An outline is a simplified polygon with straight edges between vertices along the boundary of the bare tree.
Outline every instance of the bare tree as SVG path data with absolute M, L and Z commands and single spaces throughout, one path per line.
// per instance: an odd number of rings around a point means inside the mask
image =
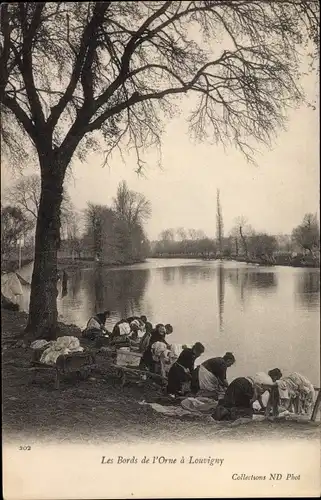
M 240 239 L 241 243 L 245 255 L 247 259 L 248 257 L 248 251 L 247 236 L 250 232 L 246 217 L 242 216 L 240 216 L 236 218 L 235 223 L 235 230 L 234 232 L 239 235 L 238 236 Z
M 95 259 L 100 259 L 102 255 L 103 239 L 103 223 L 104 217 L 103 217 L 105 210 L 109 210 L 104 206 L 91 203 L 88 203 L 87 208 L 85 211 L 86 231 L 87 234 L 91 243 L 91 250 L 93 255 Z
M 62 222 L 62 227 L 65 226 L 65 237 L 68 249 L 71 251 L 71 256 L 74 260 L 76 253 L 80 257 L 81 246 L 80 245 L 80 224 L 81 218 L 80 214 L 75 211 L 71 211 L 66 219 L 65 223 Z
M 176 230 L 176 234 L 179 240 L 182 241 L 186 240 L 187 236 L 185 228 L 181 227 L 180 227 Z
M 302 223 L 293 230 L 292 235 L 292 239 L 302 248 L 309 251 L 313 256 L 313 251 L 320 248 L 320 231 L 318 222 L 316 214 L 307 213 L 304 217 Z
M 196 230 L 192 228 L 190 229 L 188 229 L 188 233 L 189 239 L 194 240 L 198 239 L 197 238 L 197 230 Z
M 132 229 L 136 226 L 141 226 L 151 217 L 151 205 L 150 203 L 143 194 L 130 190 L 129 189 L 126 182 L 122 181 L 118 187 L 116 196 L 113 201 L 113 207 L 118 217 L 122 218 L 128 225 L 129 229 Z
M 1 129 L 5 152 L 21 161 L 24 152 L 30 148 L 23 146 L 23 137 L 29 137 L 32 148 L 36 151 L 42 180 L 35 241 L 35 259 L 30 301 L 28 329 L 34 336 L 55 336 L 57 321 L 56 286 L 60 222 L 60 208 L 66 170 L 76 153 L 83 160 L 87 149 L 97 147 L 104 141 L 107 161 L 112 150 L 123 147 L 123 139 L 136 151 L 139 172 L 144 166 L 140 151 L 149 146 L 160 146 L 163 127 L 162 117 L 171 116 L 175 109 L 175 96 L 194 92 L 197 104 L 190 117 L 190 130 L 201 140 L 206 138 L 237 146 L 248 158 L 254 155 L 255 141 L 266 144 L 279 126 L 283 125 L 288 106 L 300 102 L 302 95 L 299 85 L 299 46 L 312 41 L 318 43 L 319 21 L 319 2 L 291 0 L 266 2 L 261 0 L 219 1 L 201 0 L 196 2 L 167 1 L 163 2 L 136 1 L 128 2 L 37 2 L 6 3 L 1 7 L 0 102 L 2 106 Z
M 5 197 L 10 203 L 20 208 L 25 216 L 31 218 L 31 222 L 36 222 L 38 215 L 41 192 L 41 179 L 39 175 L 35 174 L 29 176 L 25 176 L 18 180 L 14 185 L 7 189 Z M 61 233 L 67 232 L 71 221 L 75 216 L 74 208 L 69 194 L 65 188 L 63 191 L 63 196 L 61 206 Z
M 7 206 L 5 207 L 1 207 L 1 255 L 9 257 L 11 256 L 11 251 L 15 249 L 17 245 L 19 239 L 23 238 L 26 233 L 30 230 L 30 222 L 25 217 L 22 211 L 19 207 L 13 206 Z
M 235 223 L 235 225 L 231 230 L 230 232 L 231 250 L 232 255 L 234 253 L 237 257 L 239 254 L 239 237 L 240 237 L 239 233 L 239 229 L 237 225 Z
M 160 234 L 160 240 L 167 242 L 174 241 L 175 237 L 175 230 L 173 229 L 164 229 Z
M 26 213 L 26 215 L 30 215 L 36 220 L 38 215 L 39 205 L 41 190 L 41 180 L 39 175 L 32 175 L 23 177 L 11 187 L 7 190 L 6 194 L 6 198 L 12 202 L 15 205 L 20 207 L 22 211 Z
M 198 230 L 197 229 L 195 233 L 196 237 L 196 240 L 201 240 L 207 237 L 204 231 L 199 229 Z

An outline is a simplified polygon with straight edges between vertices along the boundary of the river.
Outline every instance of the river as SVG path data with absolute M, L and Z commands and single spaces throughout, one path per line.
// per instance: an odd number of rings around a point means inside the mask
M 110 329 L 119 318 L 144 314 L 154 323 L 172 323 L 174 330 L 170 340 L 174 343 L 192 343 L 199 340 L 205 347 L 205 352 L 199 362 L 209 357 L 222 355 L 227 351 L 233 352 L 237 361 L 228 371 L 228 379 L 278 367 L 286 374 L 292 371 L 297 371 L 305 375 L 316 385 L 320 385 L 320 329 L 319 325 L 320 303 L 320 270 L 285 267 L 262 267 L 229 261 L 222 262 L 180 259 L 151 259 L 142 264 L 112 268 L 86 268 L 68 272 L 68 293 L 63 297 L 59 288 L 58 304 L 59 320 L 68 323 L 73 323 L 84 329 L 88 319 L 93 313 L 109 309 L 112 313 L 106 326 Z M 28 305 L 28 292 L 23 299 L 25 310 Z

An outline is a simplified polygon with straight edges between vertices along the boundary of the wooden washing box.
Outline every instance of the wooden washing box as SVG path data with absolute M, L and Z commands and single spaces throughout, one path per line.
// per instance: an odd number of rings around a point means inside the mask
M 29 369 L 33 374 L 32 381 L 34 381 L 36 374 L 39 373 L 50 372 L 54 374 L 55 378 L 55 389 L 60 389 L 60 381 L 63 376 L 74 372 L 81 374 L 85 371 L 89 373 L 97 367 L 95 357 L 95 353 L 91 351 L 73 353 L 65 355 L 60 355 L 57 359 L 55 365 L 48 365 L 40 362 L 40 358 L 43 350 L 36 349 L 33 354 L 30 368 Z

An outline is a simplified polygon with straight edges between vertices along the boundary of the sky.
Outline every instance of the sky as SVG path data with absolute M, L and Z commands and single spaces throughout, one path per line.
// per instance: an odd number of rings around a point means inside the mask
M 225 236 L 232 229 L 236 217 L 243 215 L 255 230 L 276 234 L 282 233 L 290 234 L 293 228 L 301 222 L 305 213 L 318 211 L 319 203 L 319 115 L 318 108 L 314 111 L 304 106 L 290 112 L 286 131 L 280 130 L 271 149 L 260 146 L 259 154 L 255 156 L 256 165 L 249 164 L 239 151 L 232 149 L 225 151 L 222 146 L 214 146 L 206 143 L 196 144 L 190 138 L 187 132 L 186 116 L 175 117 L 167 123 L 162 142 L 162 168 L 158 167 L 156 154 L 150 153 L 147 157 L 147 166 L 143 177 L 135 173 L 136 165 L 134 155 L 125 155 L 124 162 L 116 153 L 108 167 L 102 167 L 103 155 L 89 154 L 85 163 L 75 162 L 72 172 L 66 185 L 77 210 L 84 210 L 88 202 L 110 205 L 120 181 L 126 180 L 130 189 L 143 193 L 152 204 L 152 216 L 145 227 L 149 240 L 157 239 L 161 231 L 167 228 L 183 227 L 203 230 L 210 237 L 214 237 L 216 232 L 216 190 L 220 188 L 220 194 Z M 309 76 L 303 84 L 309 97 L 315 100 L 318 87 L 315 77 Z M 16 177 L 2 164 L 2 192 Z M 31 170 L 26 166 L 23 173 L 30 174 Z

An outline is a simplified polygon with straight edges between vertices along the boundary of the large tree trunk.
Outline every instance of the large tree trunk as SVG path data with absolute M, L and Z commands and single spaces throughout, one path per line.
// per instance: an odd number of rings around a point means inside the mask
M 49 155 L 42 161 L 41 170 L 41 175 L 42 179 L 41 188 L 41 194 L 36 228 L 34 268 L 32 277 L 28 324 L 26 328 L 26 333 L 28 340 L 33 340 L 39 338 L 50 340 L 54 340 L 57 336 L 57 320 L 58 316 L 57 309 L 57 281 L 58 277 L 57 262 L 57 253 L 60 243 L 60 208 L 62 200 L 63 188 L 63 181 L 66 167 L 56 160 L 54 162 Z

